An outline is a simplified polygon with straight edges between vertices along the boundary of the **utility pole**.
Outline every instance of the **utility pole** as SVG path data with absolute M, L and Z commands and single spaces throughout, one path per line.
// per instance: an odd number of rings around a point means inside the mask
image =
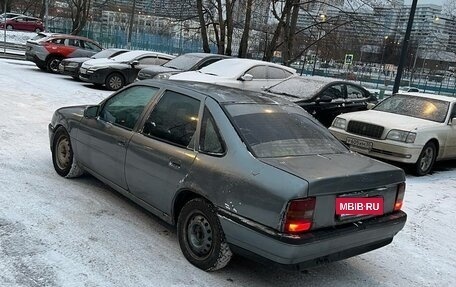
M 48 19 L 49 17 L 49 0 L 45 0 L 45 27 L 45 31 L 48 31 L 48 27 L 49 23 Z
M 393 94 L 398 92 L 402 76 L 404 66 L 410 39 L 410 36 L 414 19 L 416 9 L 418 0 L 413 0 L 410 13 L 406 31 L 404 38 L 400 59 L 398 67 L 394 85 L 393 90 Z
M 4 54 L 6 54 L 6 28 L 7 30 L 6 25 L 6 14 L 7 10 L 6 12 L 7 6 L 7 0 L 5 0 L 4 13 L 4 20 L 3 18 L 4 22 Z
M 131 13 L 130 18 L 129 28 L 128 32 L 127 49 L 131 49 L 131 41 L 133 28 L 135 12 L 136 4 L 136 0 L 133 0 L 133 4 Z

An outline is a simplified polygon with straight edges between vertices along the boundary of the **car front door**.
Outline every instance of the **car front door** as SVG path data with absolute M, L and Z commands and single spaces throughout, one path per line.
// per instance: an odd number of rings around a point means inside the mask
M 185 179 L 197 154 L 195 150 L 198 124 L 201 112 L 201 103 L 204 98 L 193 97 L 173 91 L 167 90 L 148 115 L 142 129 L 131 138 L 126 158 L 126 177 L 128 185 L 132 194 L 165 213 L 169 213 L 171 203 L 181 181 Z
M 268 86 L 268 71 L 267 66 L 262 65 L 253 67 L 247 71 L 244 75 L 248 74 L 254 77 L 253 78 L 252 80 L 243 80 L 241 83 L 241 89 L 260 91 Z
M 127 190 L 124 169 L 126 150 L 129 142 L 134 132 L 135 127 L 138 121 L 142 116 L 146 107 L 150 101 L 157 93 L 159 89 L 157 88 L 145 86 L 133 86 L 116 94 L 104 102 L 100 109 L 98 117 L 94 118 L 82 118 L 78 135 L 77 151 L 79 161 L 85 166 L 111 182 Z
M 456 118 L 456 102 L 452 107 L 449 119 L 447 136 L 446 142 L 444 150 L 444 157 L 447 158 L 456 158 L 456 121 L 453 125 L 452 122 L 452 118 Z

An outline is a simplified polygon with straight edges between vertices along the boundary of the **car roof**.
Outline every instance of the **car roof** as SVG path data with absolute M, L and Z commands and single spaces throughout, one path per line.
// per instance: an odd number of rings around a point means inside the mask
M 207 53 L 201 53 L 195 52 L 197 53 L 187 53 L 179 55 L 180 56 L 190 55 L 193 56 L 201 58 L 217 57 L 224 58 L 229 58 L 229 56 L 217 54 Z
M 415 92 L 400 92 L 395 95 L 407 95 L 420 97 L 433 99 L 445 101 L 450 102 L 456 102 L 456 97 L 445 96 L 427 93 Z
M 74 35 L 69 34 L 51 33 L 50 35 L 46 35 L 50 38 L 64 38 L 73 39 L 86 40 L 97 43 L 93 40 L 86 37 Z
M 180 88 L 189 90 L 211 98 L 221 104 L 233 104 L 237 103 L 242 104 L 265 104 L 288 105 L 294 105 L 294 104 L 279 97 L 271 96 L 261 92 L 251 91 L 234 88 L 207 83 L 185 81 L 163 80 L 156 80 L 150 79 L 137 82 L 135 85 L 141 85 L 160 86 L 164 88 Z
M 153 51 L 139 50 L 131 50 L 117 56 L 122 56 L 122 54 L 124 58 L 126 54 L 131 55 L 134 57 L 136 57 L 148 54 L 159 56 L 170 59 L 173 59 L 174 57 L 174 56 L 167 54 Z
M 292 73 L 296 73 L 296 70 L 292 68 L 277 64 L 269 62 L 264 61 L 256 60 L 241 58 L 226 58 L 228 59 L 223 59 L 217 62 L 218 65 L 222 65 L 227 69 L 232 69 L 234 68 L 241 71 L 242 70 L 246 70 L 259 65 L 266 65 L 275 67 L 289 71 Z M 210 67 L 212 65 L 210 65 L 206 67 Z

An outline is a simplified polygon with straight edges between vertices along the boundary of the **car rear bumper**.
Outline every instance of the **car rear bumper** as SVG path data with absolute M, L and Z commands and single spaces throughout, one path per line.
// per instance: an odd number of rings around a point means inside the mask
M 412 164 L 416 163 L 419 157 L 423 147 L 421 146 L 388 140 L 381 140 L 364 137 L 356 135 L 350 134 L 345 131 L 333 128 L 329 128 L 330 132 L 339 140 L 345 144 L 350 147 L 350 149 L 359 153 L 382 159 L 399 162 L 405 163 Z M 372 149 L 368 150 L 369 149 L 358 148 L 354 146 L 350 146 L 347 142 L 347 138 L 350 138 L 363 141 L 370 142 L 372 143 Z
M 290 237 L 268 234 L 254 228 L 223 214 L 218 214 L 228 243 L 232 246 L 233 250 L 257 260 L 262 261 L 272 262 L 286 268 L 301 269 L 339 260 L 361 254 L 389 244 L 393 238 L 404 226 L 407 216 L 404 212 L 400 211 L 392 214 L 360 221 L 336 227 L 313 231 L 298 236 Z

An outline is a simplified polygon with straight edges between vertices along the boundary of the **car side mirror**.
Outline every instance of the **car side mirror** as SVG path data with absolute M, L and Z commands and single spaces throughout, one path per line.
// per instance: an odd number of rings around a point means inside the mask
M 453 117 L 450 121 L 450 125 L 455 126 L 456 126 L 456 117 Z
M 138 60 L 135 60 L 130 63 L 131 66 L 135 66 L 140 64 Z
M 376 104 L 372 103 L 367 103 L 367 107 L 365 107 L 369 110 L 373 108 L 373 106 L 374 108 Z
M 331 97 L 327 95 L 324 95 L 322 96 L 316 100 L 316 103 L 322 103 L 320 102 L 327 103 L 328 103 L 332 101 L 332 98 Z
M 243 81 L 251 81 L 253 80 L 253 76 L 250 74 L 245 74 L 239 78 Z
M 87 118 L 96 118 L 98 115 L 99 106 L 97 105 L 95 106 L 89 106 L 85 108 L 84 113 L 84 117 Z

